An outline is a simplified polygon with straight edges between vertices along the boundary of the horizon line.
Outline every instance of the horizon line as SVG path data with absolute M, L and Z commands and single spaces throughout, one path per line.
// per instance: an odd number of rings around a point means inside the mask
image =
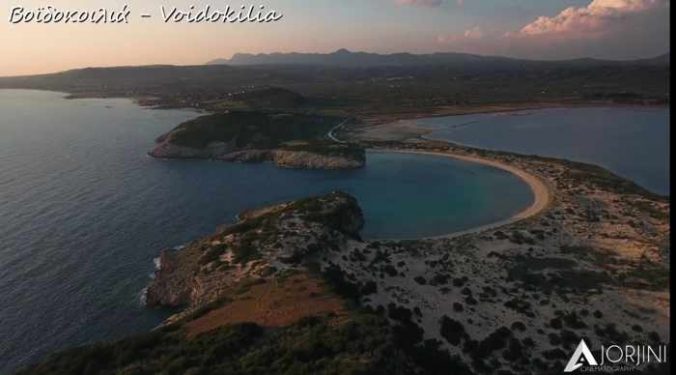
M 344 51 L 353 54 L 364 54 L 386 56 L 402 55 L 423 56 L 451 54 L 469 56 L 473 56 L 489 58 L 497 58 L 537 62 L 563 62 L 581 60 L 591 60 L 613 62 L 627 62 L 656 59 L 665 56 L 670 56 L 671 52 L 668 50 L 660 54 L 631 58 L 620 58 L 616 59 L 587 56 L 554 59 L 515 57 L 511 56 L 460 52 L 452 51 L 440 51 L 424 53 L 405 52 L 407 51 L 382 53 L 359 50 L 355 51 L 345 48 L 339 48 L 328 52 L 302 52 L 298 51 L 286 52 L 262 52 L 258 53 L 250 52 L 236 52 L 231 55 L 230 58 L 220 57 L 213 58 L 200 64 L 149 63 L 145 64 L 115 65 L 83 66 L 42 73 L 11 75 L 0 75 L 0 79 L 30 77 L 50 75 L 90 69 L 140 68 L 147 67 L 195 67 L 219 65 L 228 65 L 230 64 L 210 64 L 211 62 L 220 60 L 227 61 L 231 61 L 235 56 L 240 55 L 262 56 L 300 54 L 301 55 L 330 55 Z M 271 63 L 272 64 L 252 64 L 230 65 L 233 66 L 240 67 L 262 65 L 284 65 Z

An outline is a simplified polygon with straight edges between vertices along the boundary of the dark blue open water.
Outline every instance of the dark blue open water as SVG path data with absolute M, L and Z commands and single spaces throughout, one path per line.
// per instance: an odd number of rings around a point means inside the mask
M 365 238 L 405 238 L 427 236 L 461 230 L 511 217 L 532 201 L 532 194 L 524 183 L 506 172 L 483 166 L 428 156 L 369 153 L 366 169 L 340 172 L 283 170 L 267 164 L 245 165 L 205 161 L 158 161 L 145 156 L 157 136 L 197 114 L 189 111 L 143 109 L 124 99 L 65 100 L 60 93 L 0 89 L 0 373 L 7 373 L 52 351 L 92 341 L 111 339 L 153 328 L 166 316 L 167 312 L 146 310 L 139 304 L 139 295 L 153 271 L 153 260 L 161 249 L 182 244 L 212 231 L 220 224 L 231 222 L 239 211 L 264 204 L 342 189 L 358 197 L 366 215 Z
M 593 108 L 565 108 L 494 114 L 485 114 L 424 119 L 419 121 L 420 125 L 428 126 L 435 130 L 429 137 L 490 149 L 562 158 L 600 165 L 619 175 L 626 177 L 654 192 L 665 195 L 669 195 L 669 153 L 670 113 L 668 107 L 597 107 Z

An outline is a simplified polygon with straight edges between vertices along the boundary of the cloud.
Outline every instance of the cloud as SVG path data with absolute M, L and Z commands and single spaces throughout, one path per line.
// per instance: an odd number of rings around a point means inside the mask
M 448 43 L 452 43 L 470 41 L 476 41 L 484 38 L 485 34 L 484 30 L 479 26 L 474 26 L 474 27 L 467 29 L 463 32 L 459 34 L 438 35 L 437 41 L 443 44 Z
M 439 35 L 436 42 L 453 51 L 486 54 L 496 54 L 535 58 L 559 58 L 589 56 L 612 58 L 630 58 L 660 54 L 669 49 L 669 0 L 590 0 L 587 6 L 566 8 L 553 16 L 541 16 L 513 31 L 496 28 L 485 29 L 477 25 L 461 32 Z
M 521 28 L 518 34 L 526 36 L 545 36 L 549 35 L 563 37 L 587 37 L 594 34 L 611 32 L 615 25 L 630 16 L 665 6 L 668 2 L 664 0 L 594 0 L 585 7 L 569 7 L 552 17 L 542 16 Z
M 400 5 L 422 6 L 427 7 L 437 7 L 443 4 L 443 0 L 396 0 L 396 3 Z

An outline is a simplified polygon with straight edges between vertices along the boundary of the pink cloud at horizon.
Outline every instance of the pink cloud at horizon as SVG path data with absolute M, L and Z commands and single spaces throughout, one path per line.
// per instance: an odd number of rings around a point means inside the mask
M 515 31 L 507 31 L 475 25 L 460 33 L 442 34 L 437 36 L 437 43 L 450 46 L 455 50 L 463 52 L 514 55 L 530 54 L 536 57 L 545 57 L 549 53 L 555 54 L 564 49 L 583 56 L 593 43 L 603 43 L 614 46 L 615 50 L 621 50 L 623 38 L 645 41 L 646 46 L 658 43 L 654 35 L 665 35 L 664 30 L 655 30 L 666 23 L 667 47 L 661 53 L 668 51 L 668 39 L 669 22 L 654 22 L 655 19 L 668 18 L 669 0 L 592 0 L 587 6 L 566 8 L 553 16 L 540 16 Z
M 587 7 L 568 7 L 553 17 L 541 16 L 521 29 L 518 34 L 531 36 L 536 35 L 559 34 L 567 34 L 571 36 L 583 37 L 589 35 L 589 33 L 606 32 L 612 23 L 630 15 L 656 9 L 663 6 L 668 6 L 668 1 L 662 0 L 593 0 Z

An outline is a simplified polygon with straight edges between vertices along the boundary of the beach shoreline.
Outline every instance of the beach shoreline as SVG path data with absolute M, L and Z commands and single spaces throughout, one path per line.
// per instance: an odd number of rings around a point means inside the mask
M 501 227 L 534 217 L 543 212 L 550 206 L 554 198 L 554 193 L 553 188 L 542 179 L 525 170 L 500 161 L 481 157 L 464 155 L 456 153 L 431 151 L 392 149 L 369 149 L 369 151 L 382 152 L 393 152 L 397 153 L 425 155 L 450 158 L 467 162 L 484 165 L 505 171 L 514 175 L 527 184 L 533 193 L 533 202 L 529 206 L 507 219 L 457 232 L 422 238 L 425 239 L 448 239 L 458 237 L 464 235 L 477 233 Z

